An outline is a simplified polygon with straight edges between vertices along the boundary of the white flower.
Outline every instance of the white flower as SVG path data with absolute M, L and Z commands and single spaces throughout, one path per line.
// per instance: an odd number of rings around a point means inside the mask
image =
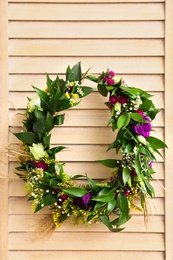
M 29 147 L 30 151 L 33 156 L 35 160 L 39 160 L 44 157 L 48 157 L 48 153 L 45 151 L 42 143 L 38 143 L 38 144 L 33 143 L 32 146 L 31 148 L 31 146 Z
M 35 107 L 41 108 L 41 102 L 39 97 L 36 97 L 32 99 L 28 102 L 28 108 L 30 112 L 34 111 Z
M 147 143 L 145 137 L 141 135 L 137 135 L 137 137 L 136 137 L 138 141 L 144 145 L 148 144 Z

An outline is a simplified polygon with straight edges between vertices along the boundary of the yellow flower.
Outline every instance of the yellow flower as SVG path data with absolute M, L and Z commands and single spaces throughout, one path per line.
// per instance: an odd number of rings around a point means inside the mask
M 79 99 L 79 95 L 74 93 L 73 95 L 72 93 L 72 97 L 76 100 Z
M 70 98 L 70 94 L 67 92 L 66 91 L 65 96 L 69 99 Z

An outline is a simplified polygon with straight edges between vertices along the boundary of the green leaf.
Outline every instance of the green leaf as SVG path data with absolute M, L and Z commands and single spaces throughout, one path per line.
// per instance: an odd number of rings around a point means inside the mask
M 77 81 L 81 82 L 81 62 L 79 62 L 75 64 L 72 68 L 71 70 L 69 66 L 68 67 L 66 73 L 66 80 L 71 81 Z
M 92 92 L 93 92 L 93 88 L 85 86 L 81 86 L 80 88 L 81 88 L 84 94 L 83 97 L 84 97 L 88 95 Z
M 128 168 L 123 168 L 122 173 L 122 177 L 124 185 L 126 185 L 127 182 L 130 177 L 130 169 Z
M 144 121 L 142 115 L 138 113 L 132 113 L 130 114 L 132 119 L 133 120 L 137 122 L 143 122 Z
M 113 190 L 103 188 L 98 194 L 95 198 L 91 199 L 95 201 L 106 202 L 112 201 L 115 197 L 115 189 L 111 189 Z
M 54 90 L 52 86 L 52 81 L 49 76 L 50 75 L 46 74 L 47 80 L 47 86 L 48 92 L 53 95 L 54 95 Z
M 75 187 L 70 187 L 62 188 L 60 187 L 61 190 L 67 195 L 71 197 L 82 197 L 86 195 L 87 194 L 87 190 L 85 188 Z
M 117 200 L 119 207 L 120 210 L 122 215 L 127 219 L 128 219 L 129 215 L 129 204 L 127 198 L 124 194 L 125 193 L 119 193 L 117 199 Z
M 49 148 L 50 146 L 50 139 L 51 135 L 46 135 L 48 136 L 43 137 L 43 143 L 45 147 Z
M 60 114 L 62 115 L 58 115 L 53 117 L 54 123 L 56 125 L 62 125 L 64 122 L 65 114 Z
M 111 159 L 106 159 L 104 160 L 97 160 L 97 162 L 99 162 L 101 164 L 110 168 L 114 168 L 117 167 L 118 163 L 116 163 L 120 161 L 119 160 Z
M 108 216 L 106 215 L 103 215 L 99 216 L 99 217 L 102 223 L 104 223 L 107 227 L 112 229 L 112 225 L 111 224 Z
M 94 211 L 99 209 L 105 206 L 106 204 L 106 202 L 102 202 L 98 201 L 99 202 L 96 202 L 94 209 Z
M 107 207 L 108 213 L 112 212 L 115 207 L 117 202 L 116 201 L 114 198 L 113 200 L 109 201 Z
M 48 112 L 53 115 L 54 114 L 54 110 L 53 109 L 44 99 L 40 98 L 41 100 L 41 107 L 45 110 L 43 111 Z
M 108 90 L 104 87 L 106 86 L 98 84 L 97 86 L 98 90 L 101 95 L 106 97 L 108 93 Z
M 41 99 L 45 100 L 43 101 L 48 101 L 49 100 L 49 96 L 43 91 L 36 87 L 32 86 L 32 87 L 36 92 L 40 98 Z
M 42 119 L 38 119 L 33 125 L 33 129 L 34 133 L 38 133 L 36 134 L 40 133 L 42 135 L 44 132 L 44 123 Z
M 50 132 L 54 127 L 54 120 L 50 113 L 48 111 L 46 116 L 45 123 L 45 128 L 46 132 Z
M 119 129 L 125 127 L 130 123 L 131 117 L 129 113 L 124 113 L 126 114 L 122 114 L 118 119 L 117 122 L 117 126 Z
M 138 173 L 136 174 L 140 176 L 142 174 L 141 170 L 141 166 L 140 153 L 140 149 L 138 148 L 136 148 L 135 153 L 135 172 Z
M 14 133 L 15 136 L 21 141 L 27 144 L 29 144 L 36 143 L 38 140 L 37 136 L 32 132 L 23 132 L 19 133 Z
M 97 192 L 98 193 L 100 189 L 100 188 L 95 181 L 91 178 L 87 176 L 87 180 L 88 180 L 93 190 Z
M 157 138 L 150 136 L 145 139 L 150 143 L 150 145 L 153 147 L 151 148 L 158 150 L 156 149 L 167 148 L 167 146 L 164 142 Z
M 127 222 L 131 217 L 130 215 L 126 218 L 125 216 L 121 214 L 119 217 L 112 221 L 111 222 L 112 225 L 120 226 Z

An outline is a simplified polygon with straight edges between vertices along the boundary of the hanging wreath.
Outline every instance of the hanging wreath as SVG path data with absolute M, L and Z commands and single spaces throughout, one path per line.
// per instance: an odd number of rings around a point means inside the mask
M 146 201 L 146 197 L 154 197 L 154 190 L 150 183 L 153 178 L 154 171 L 152 168 L 152 162 L 156 160 L 155 155 L 156 153 L 160 155 L 159 149 L 167 147 L 164 142 L 150 135 L 152 128 L 152 121 L 159 112 L 151 100 L 151 95 L 141 89 L 127 86 L 121 78 L 117 77 L 113 71 L 108 70 L 102 73 L 98 76 L 89 75 L 88 71 L 82 75 L 80 61 L 72 68 L 68 67 L 66 71 L 66 80 L 61 79 L 57 76 L 55 80 L 51 80 L 47 74 L 47 88 L 43 90 L 33 87 L 38 96 L 32 99 L 28 98 L 28 104 L 24 116 L 22 132 L 13 134 L 24 144 L 22 145 L 23 153 L 17 158 L 21 166 L 16 168 L 18 176 L 25 181 L 25 189 L 29 191 L 28 199 L 32 201 L 32 211 L 36 212 L 48 206 L 52 213 L 55 226 L 59 227 L 60 223 L 73 216 L 75 225 L 80 221 L 87 224 L 93 222 L 101 222 L 105 224 L 111 232 L 118 232 L 124 229 L 120 227 L 131 218 L 130 213 L 130 208 L 145 211 Z M 112 126 L 112 131 L 115 132 L 115 139 L 107 149 L 115 149 L 115 154 L 120 153 L 122 159 L 110 159 L 97 161 L 100 163 L 111 168 L 110 175 L 106 180 L 99 183 L 88 176 L 79 174 L 71 176 L 65 173 L 64 168 L 65 164 L 58 161 L 55 155 L 66 148 L 63 146 L 51 147 L 51 130 L 56 126 L 63 125 L 65 114 L 60 112 L 64 110 L 78 105 L 81 99 L 92 92 L 92 88 L 81 85 L 85 78 L 97 83 L 98 90 L 102 96 L 108 96 L 108 100 L 105 104 L 108 108 L 110 112 L 110 119 L 107 126 Z M 80 184 L 81 179 L 86 179 L 88 184 Z

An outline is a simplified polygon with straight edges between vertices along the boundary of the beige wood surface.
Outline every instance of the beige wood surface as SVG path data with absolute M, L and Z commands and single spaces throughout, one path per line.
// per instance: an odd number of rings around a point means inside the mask
M 8 77 L 7 64 L 7 1 L 0 1 L 0 59 L 0 115 L 0 124 L 1 128 L 0 135 L 0 155 L 1 153 L 0 162 L 0 187 L 1 191 L 0 208 L 0 259 L 4 260 L 8 259 L 8 103 L 8 90 L 7 81 Z
M 52 260 L 60 258 L 64 260 L 98 259 L 103 260 L 123 259 L 133 260 L 173 260 L 173 235 L 172 231 L 173 223 L 172 188 L 173 178 L 171 174 L 173 166 L 172 153 L 172 108 L 173 93 L 172 88 L 173 76 L 172 72 L 173 66 L 173 0 L 110 0 L 109 2 L 101 0 L 80 1 L 40 0 L 8 0 L 8 8 L 5 0 L 0 1 L 0 47 L 4 50 L 0 52 L 0 73 L 1 77 L 0 100 L 4 108 L 0 110 L 1 136 L 0 141 L 1 153 L 0 182 L 2 189 L 2 198 L 0 202 L 0 259 L 4 260 L 31 259 L 35 260 L 39 259 Z M 45 223 L 45 217 L 50 214 L 50 209 L 44 209 L 36 214 L 31 214 L 31 203 L 27 201 L 26 192 L 23 188 L 23 182 L 14 174 L 15 168 L 18 164 L 15 157 L 10 154 L 9 159 L 4 152 L 4 148 L 9 142 L 10 148 L 20 149 L 19 143 L 12 133 L 20 130 L 22 118 L 21 114 L 26 107 L 27 96 L 31 97 L 35 95 L 31 86 L 33 85 L 44 89 L 46 84 L 45 72 L 50 73 L 51 78 L 55 78 L 57 73 L 64 77 L 65 68 L 69 65 L 74 65 L 79 60 L 82 64 L 82 72 L 91 67 L 91 73 L 97 73 L 110 68 L 123 77 L 126 83 L 146 90 L 154 95 L 153 100 L 156 105 L 161 111 L 154 122 L 153 127 L 155 131 L 153 135 L 167 142 L 170 150 L 162 151 L 163 158 L 158 157 L 158 162 L 153 165 L 156 172 L 155 178 L 152 182 L 156 192 L 156 197 L 149 200 L 150 210 L 148 224 L 145 225 L 142 213 L 131 209 L 132 218 L 123 232 L 119 234 L 111 233 L 102 225 L 94 225 L 87 228 L 82 225 L 74 226 L 72 220 L 63 224 L 50 235 L 44 239 L 38 239 L 37 229 L 40 223 Z M 96 89 L 93 93 L 84 99 L 78 107 L 68 110 L 64 126 L 54 129 L 52 135 L 52 145 L 62 144 L 69 148 L 58 155 L 59 160 L 67 162 L 65 169 L 68 174 L 86 174 L 98 180 L 107 178 L 110 173 L 110 169 L 96 163 L 95 160 L 114 157 L 114 151 L 106 152 L 107 147 L 114 140 L 115 135 L 107 125 L 109 117 L 109 112 L 104 105 L 105 99 L 99 95 Z M 95 88 L 94 84 L 86 81 L 85 83 Z M 7 72 L 7 50 L 8 52 L 8 75 Z
M 173 16 L 173 4 L 171 0 L 166 0 L 166 14 L 167 12 L 165 23 L 165 52 L 165 131 L 166 129 L 165 136 L 165 140 L 169 145 L 169 150 L 165 150 L 165 185 L 166 189 L 165 206 L 165 233 L 166 259 L 170 259 L 173 260 L 173 234 L 172 230 L 173 224 L 173 204 L 171 199 L 173 195 L 173 187 L 172 189 L 173 181 L 173 175 L 171 174 L 173 165 L 172 154 L 173 156 L 173 149 L 172 145 L 173 139 L 172 131 L 173 127 L 173 116 L 171 110 L 172 110 L 173 90 L 172 85 L 173 79 L 173 75 L 172 71 L 173 67 L 173 50 L 172 46 L 173 34 L 172 26 Z

